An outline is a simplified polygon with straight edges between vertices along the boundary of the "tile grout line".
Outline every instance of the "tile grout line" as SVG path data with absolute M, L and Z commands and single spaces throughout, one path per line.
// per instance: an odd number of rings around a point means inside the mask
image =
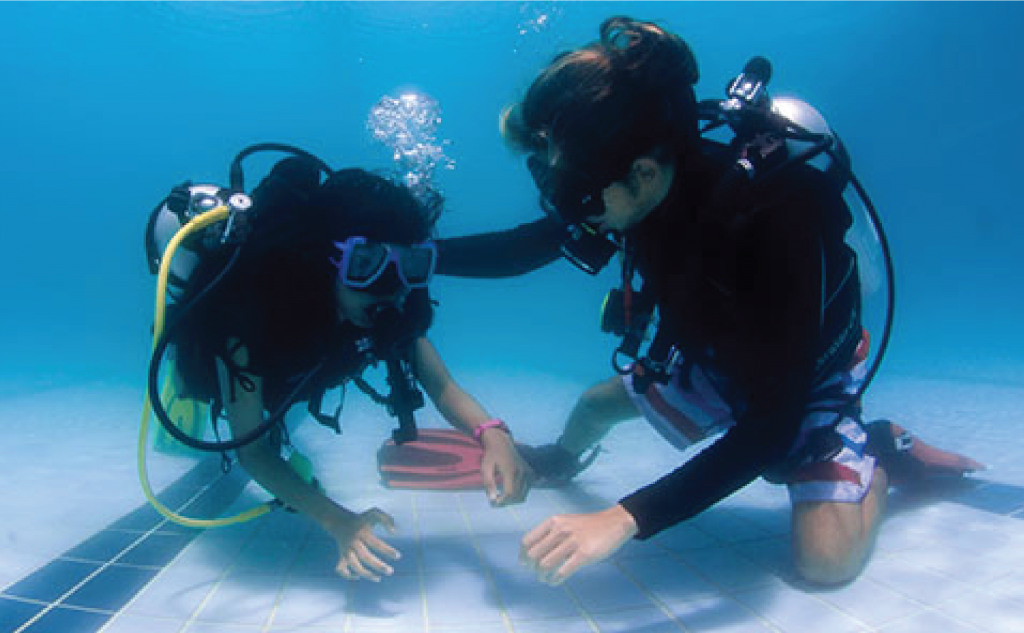
M 272 628 L 274 620 L 283 600 L 284 594 L 287 589 L 292 578 L 294 570 L 298 563 L 298 559 L 300 554 L 303 550 L 312 540 L 312 529 L 306 531 L 306 533 L 301 543 L 295 550 L 295 554 L 291 562 L 286 570 L 270 613 L 261 628 L 261 632 L 267 632 Z
M 485 562 L 478 539 L 478 535 L 474 532 L 473 527 L 465 508 L 462 497 L 463 492 L 456 492 L 456 499 L 460 515 L 476 554 L 487 583 L 494 594 L 498 603 L 498 610 L 502 620 L 502 624 L 508 633 L 513 633 L 514 631 L 510 618 L 491 571 Z
M 961 624 L 972 630 L 982 633 L 987 633 L 986 631 L 950 615 L 942 611 L 938 608 L 942 603 L 932 605 L 923 602 L 905 593 L 895 586 L 874 578 L 865 578 L 875 584 L 886 588 L 903 598 L 921 607 L 917 612 L 896 618 L 886 623 L 881 627 L 874 627 L 873 630 L 877 631 L 881 631 L 893 624 L 902 621 L 918 616 L 923 613 L 929 612 L 936 613 L 959 624 Z M 944 577 L 949 581 L 950 578 L 931 569 L 928 569 L 932 572 Z M 892 556 L 889 558 L 898 558 L 898 556 Z
M 417 582 L 419 590 L 421 612 L 423 619 L 423 629 L 424 633 L 429 633 L 429 615 L 426 591 L 425 566 L 424 561 L 423 528 L 418 500 L 418 496 L 414 493 L 410 495 L 410 504 L 412 508 L 413 519 L 415 523 L 417 555 Z
M 137 601 L 139 597 L 165 573 L 177 559 L 181 557 L 198 534 L 195 534 L 186 546 L 182 547 L 176 555 L 166 564 L 159 568 L 156 574 L 144 585 L 119 609 L 114 613 L 115 617 L 123 615 L 129 607 Z M 226 474 L 218 477 L 209 483 L 198 493 L 179 506 L 176 511 L 184 510 L 197 500 L 207 491 L 223 480 Z M 157 532 L 164 526 L 171 522 L 165 518 L 151 532 Z M 110 621 L 104 624 L 97 633 L 101 633 L 110 626 L 114 618 L 113 616 Z M 185 630 L 191 621 L 186 620 L 179 629 L 179 633 Z M 173 532 L 179 534 L 181 532 Z
M 141 595 L 167 571 L 175 561 L 183 555 L 188 546 L 181 548 L 177 554 L 166 564 L 158 569 L 157 573 L 130 598 L 124 605 L 114 613 L 114 616 L 120 616 L 126 613 L 127 609 L 138 600 Z M 184 510 L 200 497 L 207 490 L 215 485 L 222 479 L 219 477 L 208 484 L 202 491 L 183 503 L 177 510 Z M 162 527 L 171 522 L 166 518 L 153 529 L 158 531 Z M 103 633 L 104 630 L 109 627 L 114 618 L 113 616 L 111 620 L 104 624 L 97 633 Z M 188 624 L 186 620 L 179 631 L 179 633 L 185 629 Z M 195 537 L 189 541 L 189 546 Z
M 585 609 L 582 602 L 576 592 L 570 587 L 563 584 L 562 587 L 566 594 L 573 603 L 588 626 L 590 626 L 594 633 L 600 633 L 600 628 L 587 609 Z M 566 513 L 568 510 L 561 499 L 555 497 L 554 493 L 550 492 L 549 494 L 558 513 Z
M 719 541 L 717 547 L 730 552 L 768 574 L 784 582 L 783 578 L 755 559 L 749 557 L 739 550 L 739 546 L 746 545 L 761 540 L 773 540 L 780 537 L 773 535 L 767 535 L 763 537 L 733 542 Z M 829 609 L 845 616 L 871 630 L 878 629 L 857 616 L 828 601 L 821 597 L 817 593 L 804 591 L 803 594 L 815 600 Z M 737 600 L 739 604 L 751 611 L 755 616 L 767 624 L 782 631 L 783 629 L 770 620 L 754 611 Z M 715 585 L 720 590 L 721 595 L 736 599 L 736 594 L 743 590 L 729 589 Z M 893 588 L 868 578 L 863 578 L 863 580 L 869 581 L 878 586 L 891 590 Z M 703 527 L 695 526 L 698 530 L 712 537 Z M 706 580 L 710 583 L 710 580 L 696 570 L 691 570 Z M 926 610 L 927 605 L 911 599 Z M 680 562 L 686 565 L 685 561 L 680 558 Z M 900 595 L 909 599 L 908 595 Z
M 623 568 L 619 559 L 613 558 L 610 562 L 618 571 L 635 585 L 668 619 L 671 622 L 685 632 L 691 630 L 686 625 L 676 618 L 674 616 L 663 601 L 648 590 L 648 588 L 640 583 L 633 575 Z
M 897 623 L 908 621 L 912 618 L 917 617 L 924 613 L 933 613 L 951 621 L 961 625 L 970 630 L 979 633 L 991 633 L 986 630 L 959 619 L 939 610 L 933 606 L 924 605 L 923 609 L 914 613 L 898 617 L 884 624 L 880 627 L 871 627 L 870 631 L 878 633 L 883 633 L 888 628 Z
M 241 545 L 236 553 L 234 562 L 228 565 L 221 573 L 199 605 L 196 606 L 192 613 L 185 621 L 181 631 L 185 631 L 197 621 L 197 616 L 205 607 L 219 588 L 223 585 L 225 580 L 238 564 L 238 559 L 247 546 L 255 539 L 256 535 L 260 530 L 257 528 L 251 532 Z
M 665 552 L 696 575 L 706 581 L 708 585 L 715 588 L 719 598 L 729 598 L 736 604 L 750 613 L 752 617 L 772 630 L 784 633 L 782 628 L 735 599 L 736 591 L 725 588 L 693 568 L 673 550 L 660 543 L 655 543 L 654 546 Z M 692 527 L 715 541 L 715 548 L 728 550 L 774 577 L 778 577 L 762 565 L 750 559 L 735 549 L 735 546 L 763 540 L 771 540 L 779 537 L 754 522 L 736 517 L 729 513 L 730 518 L 757 529 L 761 535 L 733 543 L 721 540 L 697 524 Z M 651 600 L 651 604 L 668 616 L 668 620 L 684 631 L 690 630 L 686 625 L 673 616 L 662 601 L 651 594 L 620 566 L 619 557 L 611 557 L 608 561 L 636 586 Z M 564 587 L 584 614 L 588 622 L 597 629 L 589 614 L 581 605 L 571 588 Z M 859 624 L 865 624 L 860 620 L 840 610 L 836 607 L 819 599 L 827 607 L 851 618 Z M 560 513 L 568 512 L 566 506 L 560 502 L 555 505 Z M 648 607 L 644 606 L 632 610 Z
M 148 565 L 128 563 L 112 563 L 112 565 L 121 568 L 126 568 L 149 571 L 157 571 L 162 569 L 162 566 L 152 565 Z M 105 562 L 101 560 L 67 556 L 58 556 L 55 560 L 89 564 L 100 565 Z M 131 549 L 135 544 L 126 547 L 124 551 Z
M 818 592 L 804 591 L 800 592 L 821 604 L 825 607 L 848 618 L 870 630 L 877 628 L 864 621 L 855 615 L 819 596 Z M 726 544 L 725 548 L 730 550 L 734 554 L 744 560 L 774 577 L 785 583 L 785 579 L 777 574 L 774 574 L 770 568 L 747 556 L 740 551 L 732 544 Z M 781 625 L 777 625 L 766 617 L 760 615 L 755 613 L 757 616 L 782 631 L 784 630 Z M 736 590 L 725 594 L 735 599 Z M 875 585 L 884 586 L 879 584 L 868 578 L 863 578 L 863 580 L 870 581 Z M 770 540 L 778 537 L 771 537 L 763 540 Z M 857 579 L 861 579 L 862 574 L 859 574 Z
M 716 598 L 729 598 L 737 605 L 751 614 L 755 619 L 771 629 L 777 631 L 783 631 L 780 627 L 738 600 L 735 595 L 737 591 L 726 587 L 715 581 L 687 562 L 678 552 L 665 548 L 667 552 L 667 556 L 674 559 L 685 568 L 696 576 L 704 581 L 717 592 Z M 718 547 L 721 549 L 731 549 L 727 544 L 719 543 Z M 732 553 L 739 555 L 738 552 L 733 551 Z M 759 569 L 765 569 L 759 565 Z M 771 574 L 774 578 L 779 577 Z
M 38 613 L 12 632 L 15 633 L 22 633 L 47 614 L 53 611 L 83 586 L 112 565 L 129 551 L 144 541 L 161 527 L 167 523 L 167 519 L 163 519 L 160 523 L 144 533 L 109 560 L 105 562 Z M 211 482 L 186 501 L 179 509 L 183 509 L 205 493 L 216 482 Z M 112 611 L 100 611 L 106 613 L 117 614 Z M 101 628 L 106 628 L 106 623 Z

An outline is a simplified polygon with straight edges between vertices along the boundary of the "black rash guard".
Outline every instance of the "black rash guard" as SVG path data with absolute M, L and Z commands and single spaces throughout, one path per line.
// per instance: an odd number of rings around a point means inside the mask
M 671 473 L 623 498 L 620 502 L 636 521 L 640 540 L 694 516 L 748 484 L 785 457 L 795 441 L 810 392 L 821 367 L 820 357 L 834 337 L 832 324 L 851 321 L 844 315 L 829 315 L 822 301 L 831 284 L 853 265 L 852 253 L 842 239 L 852 220 L 837 186 L 815 169 L 799 165 L 734 199 L 724 207 L 710 202 L 727 163 L 710 158 L 702 173 L 679 179 L 670 196 L 631 233 L 637 260 L 637 270 L 653 291 L 661 317 L 660 325 L 685 356 L 722 380 L 737 424 L 709 447 Z M 463 263 L 469 263 L 469 245 L 476 239 L 487 254 L 485 270 L 513 274 L 529 265 L 499 261 L 498 253 L 531 252 L 528 261 L 539 265 L 558 252 L 551 236 L 540 228 L 554 223 L 546 218 L 512 231 L 447 241 L 441 248 L 440 274 L 456 274 L 443 260 L 459 250 Z M 496 246 L 498 240 L 533 234 L 530 244 Z
M 736 425 L 698 455 L 661 479 L 623 498 L 620 502 L 636 520 L 641 540 L 697 514 L 745 486 L 786 457 L 797 436 L 809 396 L 823 364 L 819 359 L 835 336 L 836 327 L 851 320 L 844 315 L 827 313 L 823 296 L 852 264 L 852 253 L 842 240 L 851 216 L 835 183 L 816 170 L 801 166 L 748 193 L 730 218 L 702 218 L 698 207 L 686 208 L 675 195 L 643 222 L 637 232 L 638 270 L 653 287 L 664 327 L 683 355 L 723 380 Z M 844 344 L 842 354 L 852 354 L 852 346 Z M 859 339 L 859 327 L 846 339 Z
M 509 230 L 470 236 L 441 239 L 436 241 L 438 251 L 437 274 L 462 277 L 489 278 L 500 278 L 521 275 L 535 270 L 554 262 L 561 256 L 560 245 L 567 231 L 558 223 L 546 216 L 536 221 L 524 224 Z

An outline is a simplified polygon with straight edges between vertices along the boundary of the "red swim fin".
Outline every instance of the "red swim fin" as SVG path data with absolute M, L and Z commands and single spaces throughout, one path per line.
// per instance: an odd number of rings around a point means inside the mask
M 378 467 L 382 483 L 389 488 L 451 490 L 484 488 L 480 469 L 483 453 L 482 447 L 473 439 L 454 429 L 428 429 L 419 429 L 417 440 L 398 445 L 389 439 L 380 448 L 377 455 Z
M 941 449 L 926 443 L 918 437 L 911 434 L 902 427 L 887 420 L 879 420 L 868 425 L 869 438 L 868 450 L 879 459 L 879 463 L 887 472 L 892 486 L 910 485 L 938 478 L 959 478 L 971 473 L 987 469 L 985 465 L 965 455 Z

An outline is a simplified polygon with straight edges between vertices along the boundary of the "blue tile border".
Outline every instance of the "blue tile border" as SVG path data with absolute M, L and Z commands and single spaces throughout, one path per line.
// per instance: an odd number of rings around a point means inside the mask
M 195 538 L 195 534 L 163 534 L 155 533 L 149 535 L 142 541 L 127 551 L 118 559 L 118 563 L 140 566 L 152 566 L 161 568 L 167 564 Z
M 90 563 L 57 559 L 47 564 L 3 591 L 3 596 L 32 600 L 48 603 L 58 600 L 61 596 L 101 568 L 101 563 Z
M 58 607 L 46 612 L 40 618 L 23 630 L 35 633 L 60 633 L 97 631 L 108 621 L 112 614 Z
M 0 596 L 0 632 L 5 633 L 16 631 L 18 629 L 46 607 L 46 605 L 39 603 L 27 602 Z
M 129 532 L 109 530 L 102 530 L 64 553 L 61 557 L 81 560 L 101 562 L 109 561 L 123 551 L 140 538 L 141 534 L 137 532 Z
M 120 518 L 55 559 L 0 592 L 0 633 L 33 633 L 64 632 L 87 633 L 98 630 L 199 534 L 200 530 L 182 527 L 168 522 L 146 503 Z M 239 496 L 250 478 L 238 467 L 225 475 L 221 470 L 220 456 L 212 456 L 200 462 L 156 497 L 170 508 L 180 508 L 189 501 L 188 512 L 191 516 L 216 517 Z
M 69 606 L 108 611 L 117 611 L 135 595 L 158 573 L 159 569 L 147 569 L 112 565 L 105 568 L 61 602 Z

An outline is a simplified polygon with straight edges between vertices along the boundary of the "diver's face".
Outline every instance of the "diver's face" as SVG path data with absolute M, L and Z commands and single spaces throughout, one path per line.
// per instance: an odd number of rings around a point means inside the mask
M 603 214 L 588 217 L 587 221 L 601 233 L 605 233 L 613 231 L 621 233 L 631 228 L 641 221 L 649 211 L 639 201 L 635 191 L 631 190 L 627 183 L 620 181 L 611 184 L 601 192 L 604 208 Z
M 602 233 L 626 231 L 639 223 L 668 196 L 674 176 L 674 165 L 660 163 L 651 157 L 643 156 L 635 159 L 625 177 L 607 184 L 602 183 L 585 170 L 572 168 L 564 163 L 564 153 L 552 142 L 544 150 L 536 152 L 528 161 L 532 175 L 546 203 L 557 211 L 562 221 L 570 224 L 587 223 Z
M 671 187 L 674 176 L 673 165 L 660 163 L 649 157 L 642 157 L 635 160 L 626 178 L 612 183 L 601 192 L 605 210 L 601 215 L 588 217 L 587 221 L 602 233 L 611 231 L 624 232 L 638 224 L 666 198 Z
M 368 329 L 373 326 L 372 316 L 379 308 L 391 305 L 400 305 L 407 295 L 409 291 L 403 288 L 387 295 L 380 295 L 361 290 L 348 288 L 339 281 L 335 286 L 339 319 L 350 322 L 358 327 Z

